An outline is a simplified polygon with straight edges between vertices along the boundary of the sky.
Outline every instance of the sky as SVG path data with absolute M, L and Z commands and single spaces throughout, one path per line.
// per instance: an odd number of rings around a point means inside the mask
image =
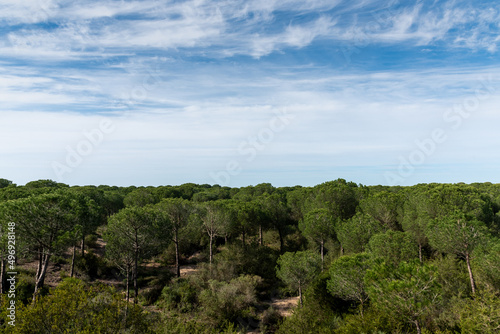
M 49 179 L 72 185 L 160 186 L 188 183 L 213 184 L 238 187 L 268 182 L 276 186 L 311 186 L 340 178 L 367 185 L 410 185 L 419 183 L 500 182 L 500 75 L 500 8 L 496 1 L 302 0 L 207 1 L 119 0 L 81 1 L 53 0 L 0 0 L 0 176 L 20 185 L 39 179 Z

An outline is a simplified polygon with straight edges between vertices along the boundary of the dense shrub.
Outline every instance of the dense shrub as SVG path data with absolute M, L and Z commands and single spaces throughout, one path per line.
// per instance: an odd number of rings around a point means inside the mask
M 183 279 L 178 279 L 171 284 L 164 287 L 162 291 L 160 301 L 159 299 L 158 305 L 163 307 L 169 310 L 176 310 L 181 313 L 191 312 L 197 307 L 198 303 L 198 297 L 197 299 L 198 292 L 194 286 L 187 280 Z
M 65 333 L 142 333 L 146 334 L 151 332 L 148 323 L 148 316 L 137 306 L 129 305 L 127 314 L 125 310 L 126 302 L 112 288 L 102 285 L 88 285 L 77 279 L 66 279 L 53 291 L 49 295 L 39 298 L 37 302 L 26 307 L 18 309 L 16 326 L 7 329 L 6 333 L 40 334 Z
M 199 297 L 200 306 L 204 317 L 208 318 L 210 322 L 217 326 L 223 325 L 225 321 L 235 322 L 240 318 L 244 318 L 255 315 L 255 311 L 254 306 L 257 302 L 256 289 L 261 280 L 259 276 L 242 276 L 232 280 L 228 283 L 211 280 L 207 289 L 203 290 Z

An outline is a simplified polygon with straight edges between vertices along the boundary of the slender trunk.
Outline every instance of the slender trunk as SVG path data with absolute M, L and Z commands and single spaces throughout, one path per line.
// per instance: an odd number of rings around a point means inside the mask
M 416 326 L 417 332 L 417 334 L 421 334 L 421 330 L 418 320 L 415 320 L 414 322 Z
M 424 262 L 422 260 L 422 245 L 423 244 L 419 243 L 419 257 L 420 263 Z
M 321 260 L 322 264 L 322 271 L 324 267 L 324 240 L 322 239 L 320 243 Z
M 282 229 L 278 229 L 278 231 L 280 242 L 280 253 L 283 253 L 284 247 L 284 239 L 283 234 L 281 230 Z
M 300 306 L 303 306 L 302 288 L 301 283 L 299 280 L 299 298 Z
M 259 225 L 259 245 L 262 246 L 263 244 L 263 232 L 262 225 Z
M 343 256 L 344 254 L 344 249 L 342 245 L 340 245 L 340 256 Z
M 43 261 L 42 257 L 42 252 L 41 247 L 38 251 L 38 262 L 37 271 L 35 277 L 36 278 L 38 278 L 40 274 L 42 267 L 42 261 Z
M 81 248 L 81 256 L 84 257 L 85 255 L 85 251 L 84 253 L 85 247 L 85 236 L 82 237 Z
M 46 272 L 48 268 L 49 262 L 49 255 L 47 254 L 42 258 L 44 259 L 43 261 L 42 270 L 40 278 L 40 283 L 41 283 L 40 287 L 43 287 L 44 285 L 44 281 L 46 277 Z
M 5 260 L 3 256 L 3 254 L 1 258 L 0 273 L 0 294 L 3 294 L 4 292 L 5 271 Z
M 127 307 L 128 309 L 128 304 L 130 297 L 130 267 L 127 267 L 126 272 L 126 295 Z
M 73 248 L 72 257 L 71 266 L 70 277 L 73 278 L 74 274 L 75 259 L 76 253 L 76 245 L 74 245 Z
M 468 270 L 471 285 L 472 291 L 473 296 L 475 293 L 475 283 L 473 275 L 471 268 L 470 261 L 470 256 L 468 252 L 466 254 L 466 262 Z
M 47 255 L 43 255 L 43 264 L 38 276 L 36 278 L 35 287 L 32 301 L 35 302 L 40 289 L 43 287 L 45 277 L 49 262 L 50 256 L 49 254 L 45 254 Z
M 225 239 L 225 245 L 227 245 L 228 241 L 228 236 L 226 233 L 224 237 Z
M 134 279 L 134 294 L 135 292 L 134 300 L 134 304 L 138 304 L 138 286 L 137 282 L 138 278 L 138 266 L 139 250 L 137 237 L 136 233 L 135 237 L 134 258 L 134 271 L 133 275 Z
M 179 277 L 180 277 L 180 273 L 179 256 L 179 248 L 178 237 L 178 233 L 176 229 L 174 232 L 175 256 L 176 256 L 176 276 Z
M 212 234 L 210 234 L 209 237 L 210 238 L 209 243 L 209 261 L 210 265 L 212 264 L 213 252 L 212 248 L 213 238 Z
M 130 265 L 127 265 L 126 268 L 126 297 L 125 316 L 125 324 L 126 324 L 128 316 L 128 312 L 130 295 L 130 283 L 129 285 L 130 277 Z

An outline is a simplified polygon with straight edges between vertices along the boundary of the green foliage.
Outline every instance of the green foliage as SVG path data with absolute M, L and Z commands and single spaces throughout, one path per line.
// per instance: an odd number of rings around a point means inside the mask
M 138 188 L 126 195 L 123 200 L 124 206 L 129 207 L 134 206 L 143 207 L 150 204 L 154 204 L 158 202 L 158 201 L 153 192 L 153 189 L 145 188 Z
M 491 290 L 495 290 L 500 291 L 500 240 L 496 239 L 492 239 L 488 244 L 478 248 L 473 257 L 473 262 L 472 262 L 474 270 L 478 273 L 479 284 L 484 286 Z
M 195 286 L 191 284 L 189 280 L 181 279 L 177 279 L 170 285 L 165 286 L 162 291 L 160 299 L 158 303 L 164 307 L 168 310 L 175 310 L 178 312 L 183 313 L 192 312 L 198 305 L 198 292 Z
M 458 322 L 462 332 L 463 333 L 491 334 L 498 333 L 500 329 L 500 299 L 497 293 L 490 290 L 485 290 L 480 293 L 471 300 L 465 300 L 455 305 L 456 312 L 458 313 Z
M 0 189 L 3 188 L 5 188 L 11 185 L 13 185 L 13 182 L 9 180 L 2 178 L 0 178 Z
M 213 265 L 201 265 L 198 275 L 202 280 L 207 281 L 210 279 L 215 279 L 221 281 L 228 281 L 241 275 L 256 275 L 268 280 L 275 280 L 275 267 L 279 254 L 277 251 L 265 246 L 250 245 L 250 247 L 244 248 L 238 243 L 225 246 L 220 253 L 215 256 Z
M 465 256 L 472 253 L 476 246 L 483 244 L 486 241 L 485 236 L 487 232 L 485 227 L 482 223 L 459 212 L 455 212 L 454 214 L 438 219 L 431 221 L 428 226 L 426 232 L 432 247 L 442 252 Z
M 305 236 L 311 239 L 315 242 L 320 245 L 320 250 L 322 262 L 324 261 L 324 245 L 325 241 L 333 236 L 335 232 L 334 225 L 335 227 L 335 222 L 327 209 L 317 209 L 307 213 L 304 217 L 304 219 L 299 222 L 299 228 Z
M 162 319 L 158 329 L 157 328 L 156 333 L 161 334 L 237 334 L 242 332 L 237 330 L 235 325 L 232 323 L 226 323 L 220 328 L 214 328 L 203 322 L 196 319 L 181 317 L 169 314 L 165 314 Z
M 18 299 L 18 329 L 5 329 L 5 298 L 1 297 L 0 332 L 39 333 L 187 333 L 191 334 L 234 333 L 259 328 L 264 333 L 413 333 L 496 333 L 500 327 L 498 298 L 500 294 L 500 185 L 486 184 L 426 184 L 409 187 L 359 186 L 341 179 L 312 187 L 292 187 L 276 188 L 269 184 L 238 188 L 191 184 L 156 187 L 72 187 L 49 180 L 40 180 L 18 187 L 0 178 L 0 223 L 4 228 L 8 221 L 16 221 L 17 244 L 20 267 L 16 292 Z M 123 270 L 123 280 L 135 280 L 141 307 L 129 305 L 129 318 L 125 323 L 125 296 L 101 285 L 87 285 L 77 280 L 66 279 L 68 252 L 83 241 L 88 246 L 94 246 L 98 224 L 107 243 L 104 258 L 89 251 L 76 257 L 76 275 L 86 279 L 102 277 L 117 269 L 108 265 L 110 259 Z M 294 309 L 291 316 L 282 318 L 278 310 L 267 305 L 277 291 L 294 292 L 298 290 L 302 305 Z M 196 263 L 196 270 L 185 277 L 172 280 L 171 267 L 141 266 L 141 261 L 151 259 L 164 264 Z M 60 277 L 64 282 L 51 292 L 43 286 L 44 277 L 33 277 L 40 257 L 50 279 Z M 8 254 L 6 233 L 0 233 L 0 258 Z M 322 271 L 317 245 L 327 250 L 324 264 L 329 270 Z M 143 312 L 144 306 L 154 304 L 154 316 Z M 36 286 L 40 297 L 33 305 L 30 300 Z M 210 244 L 214 257 L 210 265 Z
M 27 305 L 31 301 L 35 286 L 35 280 L 33 277 L 29 276 L 25 273 L 21 273 L 17 278 L 16 287 L 16 297 L 17 301 Z M 44 288 L 40 294 L 43 295 L 47 293 L 48 289 Z
M 263 312 L 261 316 L 259 327 L 261 333 L 265 334 L 270 333 L 274 333 L 279 327 L 279 325 L 283 318 L 280 313 L 276 310 L 274 308 L 270 307 Z
M 370 257 L 366 254 L 357 254 L 350 256 L 344 256 L 339 258 L 333 262 L 329 270 L 330 278 L 328 281 L 327 286 L 328 291 L 334 296 L 346 300 L 359 302 L 361 307 L 361 314 L 363 311 L 363 305 L 368 299 L 365 286 L 364 277 L 367 271 L 370 267 Z
M 49 295 L 39 298 L 37 302 L 26 307 L 18 309 L 16 326 L 11 329 L 10 333 L 36 334 L 71 333 L 150 333 L 147 316 L 137 307 L 130 307 L 126 318 L 125 311 L 125 306 L 121 296 L 115 293 L 111 288 L 101 285 L 87 285 L 76 279 L 66 279 Z
M 85 243 L 89 248 L 93 248 L 97 247 L 98 236 L 95 234 L 90 234 L 85 237 Z
M 312 251 L 300 251 L 293 253 L 287 252 L 279 257 L 277 261 L 276 272 L 276 276 L 284 282 L 293 292 L 298 290 L 301 304 L 303 303 L 302 296 L 302 289 L 306 288 L 309 283 L 318 275 L 321 270 L 321 260 L 318 254 Z
M 324 183 L 315 187 L 316 194 L 313 205 L 317 208 L 326 208 L 335 221 L 340 220 L 345 220 L 351 218 L 355 213 L 359 202 L 357 192 L 357 186 L 355 183 L 349 182 L 343 179 L 339 179 L 334 181 Z
M 473 271 L 471 265 L 471 259 L 473 259 L 473 252 L 477 247 L 486 245 L 487 239 L 487 231 L 484 224 L 459 212 L 456 212 L 452 215 L 446 216 L 442 218 L 431 221 L 428 226 L 427 233 L 431 246 L 440 251 L 445 253 L 457 255 L 465 259 L 469 275 L 472 293 L 475 294 L 475 284 Z
M 409 261 L 418 258 L 418 247 L 411 235 L 409 233 L 389 230 L 387 232 L 375 235 L 370 239 L 368 247 L 369 251 L 376 257 L 382 258 L 386 261 L 396 265 L 403 261 Z
M 78 254 L 75 258 L 75 267 L 78 273 L 85 278 L 96 279 L 94 278 L 100 277 L 107 274 L 109 270 L 107 262 L 102 258 L 98 256 L 91 252 L 87 252 L 83 257 Z
M 493 220 L 493 216 L 492 205 L 490 199 L 482 194 L 476 189 L 470 186 L 457 184 L 457 185 L 438 184 L 428 185 L 428 189 L 423 191 L 422 195 L 424 200 L 421 207 L 431 219 L 440 218 L 451 215 L 458 211 L 465 215 L 471 216 L 478 220 L 488 224 Z
M 327 334 L 336 333 L 336 329 L 341 321 L 340 317 L 333 314 L 329 314 L 325 317 L 325 310 L 311 307 L 304 306 L 295 310 L 292 315 L 284 319 L 277 332 L 277 334 L 287 334 L 291 333 L 298 334 Z M 317 316 L 320 312 L 321 316 Z
M 441 300 L 441 293 L 440 286 L 437 281 L 437 268 L 431 265 L 422 265 L 417 262 L 401 262 L 396 268 L 394 265 L 380 262 L 373 265 L 372 269 L 368 270 L 365 276 L 365 283 L 367 287 L 367 291 L 374 308 L 387 315 L 395 322 L 402 326 L 406 323 L 414 325 L 418 331 L 423 327 L 434 308 L 438 307 Z
M 227 321 L 235 322 L 240 318 L 255 316 L 255 311 L 254 306 L 257 302 L 257 298 L 256 291 L 257 287 L 261 282 L 261 278 L 257 276 L 241 276 L 228 282 L 222 282 L 211 280 L 208 283 L 208 288 L 202 291 L 199 297 L 200 306 L 204 317 L 208 318 L 213 325 L 217 327 L 222 326 Z
M 366 214 L 358 213 L 350 219 L 338 223 L 336 229 L 338 239 L 347 254 L 360 253 L 366 250 L 369 241 L 373 235 L 384 232 L 383 226 L 373 218 Z
M 400 193 L 389 191 L 381 191 L 365 198 L 360 203 L 361 210 L 376 220 L 387 229 L 400 230 L 401 228 L 401 221 L 403 198 Z
M 440 288 L 443 305 L 446 308 L 448 304 L 453 304 L 453 298 L 457 296 L 467 296 L 470 290 L 470 286 L 468 281 L 467 270 L 465 263 L 457 259 L 452 255 L 445 256 L 440 256 L 427 263 L 437 268 L 437 283 L 442 287 Z
M 352 334 L 367 333 L 374 334 L 397 333 L 415 333 L 410 329 L 407 331 L 402 331 L 400 325 L 392 323 L 387 314 L 378 311 L 378 310 L 370 308 L 362 314 L 348 314 L 339 322 L 335 331 L 336 334 Z
M 26 183 L 25 187 L 30 189 L 45 188 L 62 188 L 69 187 L 66 185 L 52 180 L 46 179 L 45 180 L 41 180 L 33 181 Z
M 280 252 L 284 252 L 285 242 L 285 238 L 289 231 L 289 228 L 292 223 L 291 219 L 291 215 L 290 208 L 286 204 L 286 195 L 275 192 L 271 195 L 264 193 L 259 199 L 264 217 L 264 219 L 268 225 L 273 227 L 278 232 L 280 243 Z

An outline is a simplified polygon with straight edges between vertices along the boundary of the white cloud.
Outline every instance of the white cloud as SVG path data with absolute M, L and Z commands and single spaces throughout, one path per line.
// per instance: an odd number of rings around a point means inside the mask
M 183 92 L 186 78 L 179 77 L 166 85 L 149 91 L 148 100 L 155 101 L 170 95 L 177 96 L 179 105 L 170 109 L 140 105 L 135 110 L 111 118 L 115 129 L 72 172 L 65 175 L 64 183 L 90 183 L 88 174 L 104 175 L 93 183 L 111 183 L 120 176 L 135 184 L 173 183 L 177 180 L 211 183 L 209 173 L 224 169 L 228 161 L 237 160 L 245 172 L 233 182 L 247 182 L 253 169 L 274 168 L 290 169 L 290 161 L 303 170 L 352 166 L 366 167 L 396 164 L 399 156 L 407 154 L 414 149 L 415 141 L 428 137 L 436 127 L 447 129 L 452 149 L 449 153 L 436 153 L 436 159 L 454 160 L 479 147 L 493 147 L 475 136 L 478 131 L 493 138 L 497 132 L 495 127 L 484 127 L 485 123 L 495 124 L 499 121 L 495 106 L 500 96 L 500 88 L 495 78 L 500 74 L 498 69 L 462 69 L 419 72 L 409 71 L 341 75 L 316 69 L 305 76 L 295 77 L 275 73 L 268 78 L 231 78 L 227 68 L 209 82 L 201 75 L 189 77 L 190 93 Z M 56 178 L 51 166 L 52 161 L 65 162 L 68 145 L 74 149 L 85 137 L 83 132 L 98 128 L 102 115 L 69 113 L 4 111 L 0 116 L 4 125 L 0 155 L 9 157 L 10 165 L 3 165 L 2 169 L 8 175 L 15 175 L 16 182 L 29 172 L 18 166 L 45 166 L 43 178 Z M 481 83 L 481 77 L 485 78 L 493 93 L 470 118 L 464 120 L 462 129 L 454 130 L 443 119 L 444 112 L 455 104 L 463 103 L 464 97 L 472 96 Z M 269 128 L 270 120 L 283 110 L 294 116 L 283 130 L 275 133 L 270 143 L 250 162 L 238 150 L 239 146 Z M 33 85 L 51 85 L 49 78 L 39 77 L 33 81 L 23 78 L 10 77 L 0 83 L 7 87 L 29 87 Z M 102 94 L 114 95 L 120 90 L 117 86 L 124 78 L 116 77 L 102 83 Z M 220 97 L 205 98 L 205 84 L 219 87 Z M 67 98 L 77 99 L 79 91 L 66 92 Z M 425 101 L 424 97 L 439 95 L 439 99 Z M 17 97 L 7 103 L 23 105 Z M 254 95 L 244 94 L 250 87 L 256 91 Z M 464 142 L 469 143 L 467 147 L 456 148 Z M 169 170 L 169 178 L 161 172 Z M 140 175 L 134 176 L 134 171 L 141 171 Z M 89 89 L 94 84 L 88 80 Z M 80 77 L 76 82 L 85 83 Z

